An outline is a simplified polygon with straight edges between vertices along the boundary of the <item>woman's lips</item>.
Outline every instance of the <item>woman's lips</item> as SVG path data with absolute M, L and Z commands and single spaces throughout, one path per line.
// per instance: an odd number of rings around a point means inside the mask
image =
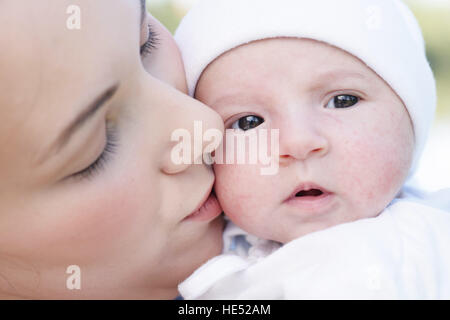
M 215 193 L 210 191 L 208 195 L 207 193 L 206 199 L 204 199 L 196 210 L 184 219 L 190 221 L 209 221 L 214 219 L 222 213 L 222 209 L 216 197 Z

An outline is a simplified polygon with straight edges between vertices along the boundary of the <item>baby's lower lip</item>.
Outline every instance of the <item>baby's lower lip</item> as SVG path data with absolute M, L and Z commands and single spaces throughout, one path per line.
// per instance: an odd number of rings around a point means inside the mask
M 284 202 L 288 205 L 297 208 L 303 212 L 308 213 L 314 213 L 316 214 L 323 213 L 331 207 L 334 201 L 335 195 L 332 193 L 327 192 L 317 196 L 311 196 L 291 197 Z

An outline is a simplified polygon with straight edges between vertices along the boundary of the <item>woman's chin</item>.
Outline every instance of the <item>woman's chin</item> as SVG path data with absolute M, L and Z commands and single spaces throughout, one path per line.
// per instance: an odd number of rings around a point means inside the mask
M 185 258 L 193 260 L 194 268 L 189 271 L 190 272 L 198 267 L 213 257 L 221 254 L 223 247 L 223 240 L 222 236 L 224 227 L 224 220 L 222 214 L 220 216 L 211 221 L 205 226 L 206 228 L 205 230 L 193 244 L 193 250 L 189 250 Z

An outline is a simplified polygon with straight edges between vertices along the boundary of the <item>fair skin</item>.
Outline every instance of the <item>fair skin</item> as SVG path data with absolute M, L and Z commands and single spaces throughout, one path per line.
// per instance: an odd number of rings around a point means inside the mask
M 221 115 L 226 127 L 237 129 L 235 135 L 263 129 L 279 129 L 279 172 L 275 175 L 260 175 L 261 164 L 230 165 L 215 164 L 216 179 L 215 190 L 224 211 L 238 226 L 259 237 L 285 243 L 312 232 L 350 221 L 377 216 L 397 194 L 409 171 L 414 147 L 414 134 L 409 116 L 402 102 L 389 86 L 374 72 L 357 58 L 335 47 L 309 39 L 279 38 L 253 42 L 231 50 L 212 62 L 202 75 L 196 90 L 196 98 L 209 105 Z
M 0 2 L 0 20 L 6 27 L 1 29 L 0 85 L 3 89 L 0 98 L 0 219 L 0 298 L 85 298 L 102 298 L 171 299 L 177 295 L 177 284 L 208 259 L 220 252 L 222 223 L 219 206 L 209 205 L 207 219 L 192 218 L 191 214 L 203 204 L 214 183 L 213 169 L 202 165 L 174 165 L 169 156 L 175 142 L 170 141 L 171 133 L 180 127 L 192 132 L 194 120 L 202 121 L 204 130 L 211 128 L 224 129 L 219 116 L 207 107 L 185 95 L 186 89 L 183 66 L 179 52 L 169 32 L 151 16 L 144 14 L 139 0 L 18 1 L 8 0 Z M 82 26 L 80 30 L 66 29 L 66 8 L 74 3 L 82 9 Z M 68 290 L 66 268 L 77 264 L 81 269 L 81 290 Z M 99 106 L 68 135 L 65 128 L 90 106 Z M 141 56 L 140 49 L 149 39 L 148 24 L 157 35 L 156 48 Z

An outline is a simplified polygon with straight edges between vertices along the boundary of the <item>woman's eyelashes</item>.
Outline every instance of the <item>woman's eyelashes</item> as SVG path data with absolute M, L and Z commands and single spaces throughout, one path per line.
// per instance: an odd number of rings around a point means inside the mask
M 106 132 L 106 143 L 104 148 L 102 152 L 98 158 L 90 165 L 86 168 L 70 176 L 72 177 L 77 178 L 89 178 L 100 171 L 110 159 L 115 152 L 117 147 L 116 135 L 113 128 L 108 128 Z
M 117 141 L 115 131 L 111 128 L 107 128 L 106 133 L 106 143 L 104 148 L 102 152 L 98 158 L 91 164 L 86 168 L 76 173 L 72 174 L 69 178 L 90 178 L 100 171 L 110 159 L 115 152 L 117 147 Z M 152 52 L 152 51 L 157 49 L 158 39 L 157 35 L 150 24 L 148 24 L 148 36 L 147 40 L 140 48 L 140 53 L 142 58 L 144 58 Z
M 260 117 L 253 115 L 249 115 L 243 117 L 232 123 L 231 128 L 234 129 L 239 129 L 245 131 L 255 128 L 264 123 L 264 119 Z
M 150 24 L 148 24 L 148 36 L 147 40 L 140 48 L 140 53 L 142 57 L 143 58 L 144 58 L 152 52 L 152 51 L 157 49 L 157 46 L 159 42 L 158 36 L 156 32 L 155 32 Z
M 336 109 L 339 108 L 348 108 L 353 106 L 357 104 L 357 103 L 362 99 L 358 97 L 353 95 L 344 94 L 340 94 L 340 95 L 335 96 L 327 103 L 326 108 Z

